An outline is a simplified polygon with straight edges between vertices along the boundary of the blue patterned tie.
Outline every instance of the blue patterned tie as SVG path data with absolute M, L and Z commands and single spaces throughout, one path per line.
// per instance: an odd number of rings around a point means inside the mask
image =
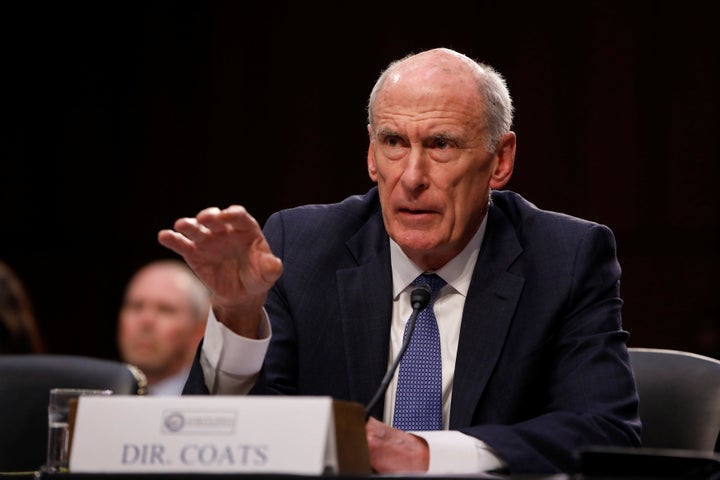
M 413 285 L 424 283 L 431 288 L 431 299 L 429 304 L 420 312 L 409 344 L 401 361 L 399 370 L 393 424 L 395 428 L 408 431 L 442 430 L 442 371 L 440 341 L 437 323 L 433 308 L 434 302 L 440 289 L 447 283 L 435 274 L 423 274 L 416 279 Z

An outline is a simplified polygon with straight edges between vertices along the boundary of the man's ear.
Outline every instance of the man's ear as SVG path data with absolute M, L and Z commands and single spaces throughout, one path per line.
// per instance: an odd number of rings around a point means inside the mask
M 370 178 L 373 182 L 377 183 L 377 169 L 374 152 L 375 148 L 372 131 L 372 127 L 369 123 L 367 127 L 369 138 L 369 143 L 367 157 L 367 161 L 368 173 Z
M 513 172 L 516 147 L 516 136 L 514 132 L 507 132 L 498 143 L 496 151 L 497 162 L 490 178 L 490 187 L 493 189 L 500 189 L 508 182 Z

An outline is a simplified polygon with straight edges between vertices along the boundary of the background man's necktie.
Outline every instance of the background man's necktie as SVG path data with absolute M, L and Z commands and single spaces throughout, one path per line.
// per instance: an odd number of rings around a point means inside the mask
M 447 282 L 435 274 L 423 274 L 416 279 L 413 285 L 424 283 L 431 287 L 431 302 L 419 313 L 414 331 L 399 368 L 393 424 L 395 428 L 408 431 L 442 430 L 442 371 L 440 341 L 437 323 L 433 308 L 434 303 L 439 291 Z

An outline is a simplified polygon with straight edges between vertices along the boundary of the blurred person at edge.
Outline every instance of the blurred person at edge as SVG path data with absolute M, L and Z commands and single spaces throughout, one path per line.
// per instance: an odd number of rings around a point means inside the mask
M 38 326 L 33 306 L 25 286 L 18 275 L 7 263 L 0 261 L 0 354 L 45 353 L 46 347 Z
M 183 261 L 172 259 L 152 261 L 136 271 L 127 284 L 118 319 L 118 346 L 122 360 L 141 369 L 148 379 L 148 395 L 180 395 L 199 343 L 203 335 L 210 305 L 209 291 Z

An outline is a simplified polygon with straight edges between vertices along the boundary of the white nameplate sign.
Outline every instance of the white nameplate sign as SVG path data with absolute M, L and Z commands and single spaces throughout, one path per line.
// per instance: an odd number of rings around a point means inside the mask
M 221 473 L 238 472 L 303 474 L 316 475 L 338 472 L 337 453 L 332 398 L 325 397 L 257 396 L 194 396 L 164 397 L 115 395 L 101 398 L 88 396 L 79 399 L 68 468 L 72 473 L 93 472 L 124 473 L 153 472 L 190 472 Z

